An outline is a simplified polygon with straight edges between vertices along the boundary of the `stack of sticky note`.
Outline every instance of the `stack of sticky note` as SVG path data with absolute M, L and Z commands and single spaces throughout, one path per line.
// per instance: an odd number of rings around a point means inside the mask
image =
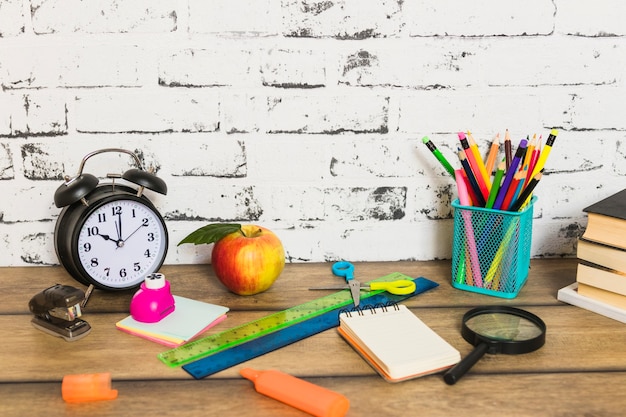
M 194 338 L 225 319 L 228 307 L 211 304 L 178 296 L 173 296 L 175 301 L 175 310 L 157 323 L 144 323 L 138 321 L 129 316 L 115 324 L 119 330 L 171 347 L 177 347 Z

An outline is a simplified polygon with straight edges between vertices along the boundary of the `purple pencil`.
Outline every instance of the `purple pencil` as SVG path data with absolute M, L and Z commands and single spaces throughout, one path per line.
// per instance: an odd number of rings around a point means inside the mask
M 507 170 L 505 178 L 500 188 L 493 206 L 493 209 L 500 209 L 502 205 L 509 187 L 517 170 L 519 164 L 523 156 L 527 146 L 528 142 L 526 139 L 522 139 L 517 149 L 514 157 L 509 168 Z

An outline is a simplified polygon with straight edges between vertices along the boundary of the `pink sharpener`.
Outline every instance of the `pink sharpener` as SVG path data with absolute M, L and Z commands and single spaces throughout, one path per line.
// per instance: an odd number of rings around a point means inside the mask
M 132 298 L 130 305 L 130 313 L 133 319 L 139 322 L 148 323 L 154 323 L 158 322 L 175 310 L 175 300 L 171 293 L 170 284 L 165 278 L 164 274 L 158 273 L 148 274 L 138 290 Z

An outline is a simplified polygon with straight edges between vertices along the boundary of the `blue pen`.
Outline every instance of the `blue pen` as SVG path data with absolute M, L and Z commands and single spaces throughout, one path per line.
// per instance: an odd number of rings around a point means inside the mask
M 528 142 L 526 139 L 522 139 L 517 149 L 514 157 L 509 168 L 507 170 L 505 178 L 501 187 L 497 195 L 493 208 L 499 210 L 501 207 L 505 197 L 508 189 L 511 183 L 519 165 L 521 160 L 525 153 Z

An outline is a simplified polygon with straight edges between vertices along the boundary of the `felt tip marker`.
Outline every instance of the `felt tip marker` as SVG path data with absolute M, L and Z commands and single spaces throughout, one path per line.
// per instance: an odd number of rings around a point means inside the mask
M 347 413 L 350 404 L 348 398 L 338 393 L 277 370 L 257 370 L 250 368 L 240 369 L 240 374 L 245 378 L 253 382 L 257 392 L 275 399 L 314 416 L 323 417 L 342 417 Z

